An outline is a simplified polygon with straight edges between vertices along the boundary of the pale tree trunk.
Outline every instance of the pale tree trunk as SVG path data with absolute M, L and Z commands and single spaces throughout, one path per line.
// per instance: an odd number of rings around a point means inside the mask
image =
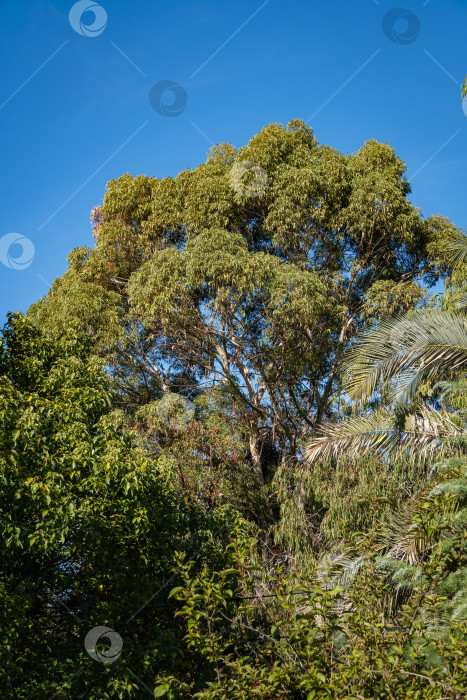
M 257 482 L 260 487 L 264 487 L 264 478 L 262 470 L 261 461 L 261 455 L 260 444 L 259 439 L 257 434 L 251 432 L 249 440 L 249 446 L 251 457 L 254 474 Z

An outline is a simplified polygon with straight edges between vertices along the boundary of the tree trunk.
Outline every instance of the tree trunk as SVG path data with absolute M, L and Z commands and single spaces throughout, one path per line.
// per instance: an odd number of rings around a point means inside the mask
M 252 465 L 256 480 L 259 486 L 262 487 L 264 486 L 264 479 L 261 462 L 261 453 L 259 436 L 255 433 L 251 433 L 249 439 L 249 446 L 251 457 Z
M 269 524 L 265 514 L 268 508 L 268 504 L 263 493 L 263 506 L 264 512 L 259 512 L 257 522 L 260 528 L 259 537 L 261 543 L 262 557 L 264 563 L 270 562 L 272 554 L 272 539 L 269 533 Z M 250 434 L 249 445 L 252 465 L 254 473 L 258 485 L 262 490 L 265 485 L 264 477 L 262 468 L 261 449 L 261 441 L 257 432 L 255 431 Z

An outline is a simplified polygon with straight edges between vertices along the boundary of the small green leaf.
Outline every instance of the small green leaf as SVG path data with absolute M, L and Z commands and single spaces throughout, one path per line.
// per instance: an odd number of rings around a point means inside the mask
M 167 598 L 170 598 L 180 592 L 184 590 L 185 589 L 181 586 L 180 586 L 173 588 L 170 592 Z

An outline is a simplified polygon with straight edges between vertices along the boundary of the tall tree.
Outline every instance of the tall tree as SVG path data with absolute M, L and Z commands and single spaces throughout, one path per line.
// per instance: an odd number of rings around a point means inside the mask
M 439 215 L 425 219 L 409 200 L 410 186 L 405 177 L 405 165 L 390 146 L 372 140 L 350 156 L 317 142 L 311 129 L 300 121 L 291 121 L 286 128 L 278 124 L 268 125 L 239 151 L 227 143 L 212 148 L 205 163 L 174 178 L 158 179 L 127 174 L 109 183 L 102 206 L 92 212 L 96 247 L 76 249 L 70 256 L 70 269 L 55 283 L 47 297 L 30 309 L 30 316 L 51 334 L 76 326 L 93 337 L 96 351 L 102 354 L 119 387 L 120 400 L 130 414 L 159 400 L 164 392 L 173 391 L 194 399 L 206 397 L 224 412 L 243 450 L 242 463 L 248 467 L 262 504 L 259 521 L 265 530 L 279 518 L 282 507 L 306 511 L 307 496 L 299 482 L 292 486 L 293 497 L 280 495 L 284 478 L 290 481 L 293 466 L 310 436 L 333 411 L 331 398 L 339 386 L 342 355 L 352 337 L 366 325 L 388 311 L 403 311 L 424 303 L 425 295 L 420 282 L 432 285 L 445 270 L 436 257 L 442 241 L 455 227 Z M 228 445 L 219 459 L 230 461 L 233 448 Z M 199 456 L 203 449 L 199 443 L 191 445 L 191 455 Z M 216 451 L 219 434 L 213 431 L 209 442 Z

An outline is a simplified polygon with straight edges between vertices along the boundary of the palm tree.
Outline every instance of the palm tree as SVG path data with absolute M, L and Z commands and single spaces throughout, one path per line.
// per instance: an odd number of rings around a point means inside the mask
M 366 415 L 359 415 L 337 424 L 326 423 L 308 446 L 305 455 L 305 461 L 311 463 L 320 458 L 337 457 L 341 454 L 356 456 L 367 450 L 385 452 L 394 451 L 411 455 L 420 454 L 439 445 L 440 439 L 454 437 L 464 432 L 445 410 L 436 411 L 427 405 L 417 407 L 415 413 L 410 413 L 409 406 L 423 383 L 437 378 L 452 377 L 467 367 L 467 295 L 460 295 L 454 311 L 413 312 L 401 317 L 386 319 L 359 341 L 349 353 L 344 368 L 344 388 L 357 407 L 368 401 L 378 389 L 390 385 L 389 405 Z M 447 252 L 450 263 L 455 267 L 467 262 L 467 235 L 461 231 L 453 235 Z
M 462 412 L 453 413 L 443 408 L 436 410 L 421 399 L 417 392 L 423 383 L 432 383 L 452 405 L 461 397 L 467 396 L 467 384 L 462 375 L 467 366 L 467 295 L 459 297 L 455 311 L 415 312 L 402 317 L 387 319 L 357 343 L 348 356 L 344 371 L 344 387 L 355 405 L 356 416 L 337 424 L 327 423 L 307 447 L 305 461 L 310 465 L 321 460 L 345 458 L 356 459 L 367 451 L 381 453 L 393 461 L 398 458 L 413 459 L 437 455 L 437 463 L 432 464 L 429 478 L 422 489 L 401 509 L 375 529 L 373 544 L 378 555 L 379 571 L 391 584 L 385 607 L 391 615 L 410 592 L 421 585 L 424 563 L 438 545 L 446 552 L 460 552 L 459 561 L 434 588 L 434 593 L 445 595 L 446 602 L 436 620 L 427 620 L 427 633 L 439 637 L 444 623 L 467 619 L 467 564 L 463 555 L 467 526 L 467 460 L 463 457 L 467 443 Z M 349 583 L 366 559 L 364 537 L 359 548 L 331 555 L 331 562 L 339 571 L 336 582 Z M 451 265 L 459 266 L 467 262 L 467 235 L 458 233 L 451 244 L 449 250 Z M 364 413 L 362 408 L 378 391 L 390 394 L 388 403 L 370 413 Z M 428 513 L 431 518 L 429 536 L 421 523 Z

